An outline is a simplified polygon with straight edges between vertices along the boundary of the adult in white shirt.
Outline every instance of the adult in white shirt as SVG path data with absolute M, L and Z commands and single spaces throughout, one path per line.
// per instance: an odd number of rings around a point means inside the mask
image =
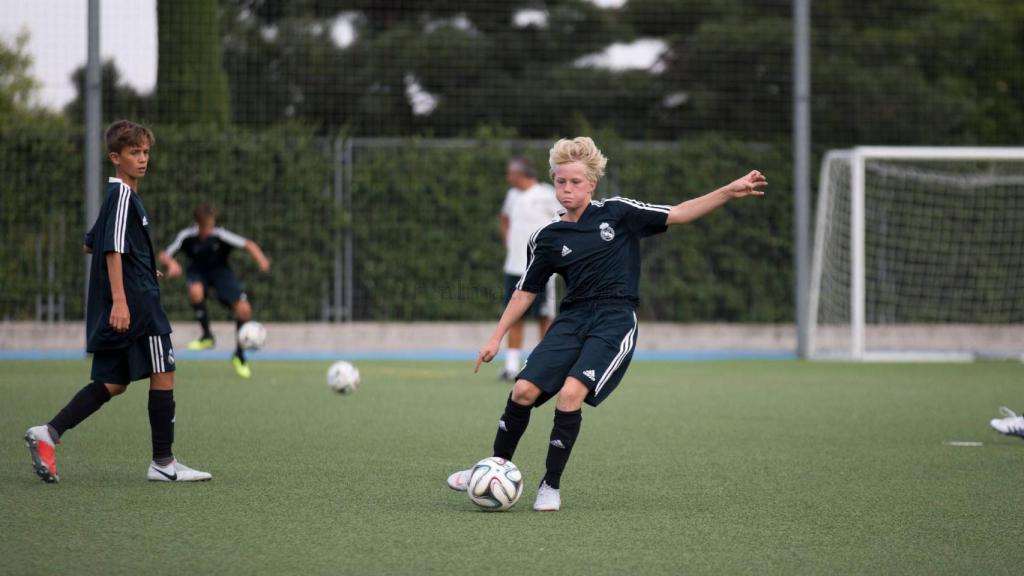
M 533 165 L 527 159 L 517 158 L 508 162 L 506 170 L 506 180 L 510 187 L 505 199 L 500 216 L 500 229 L 507 251 L 504 267 L 505 300 L 507 304 L 520 278 L 526 271 L 529 239 L 534 232 L 558 217 L 561 208 L 552 186 L 539 182 Z M 525 321 L 521 319 L 510 329 L 505 366 L 501 374 L 501 379 L 514 380 L 519 371 Z M 555 290 L 553 275 L 543 295 L 537 298 L 524 317 L 530 316 L 538 319 L 542 339 L 555 314 Z

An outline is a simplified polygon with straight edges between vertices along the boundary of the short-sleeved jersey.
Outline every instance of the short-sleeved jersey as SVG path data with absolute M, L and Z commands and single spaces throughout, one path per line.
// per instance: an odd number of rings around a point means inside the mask
M 506 238 L 507 253 L 504 265 L 504 273 L 519 276 L 524 273 L 527 262 L 527 247 L 530 236 L 540 227 L 558 216 L 561 206 L 552 187 L 544 183 L 538 183 L 525 191 L 514 188 L 509 190 L 502 208 L 502 214 L 508 218 L 509 226 Z
M 601 201 L 591 201 L 577 222 L 555 220 L 537 230 L 530 239 L 528 250 L 528 266 L 517 287 L 522 290 L 535 293 L 543 291 L 548 278 L 554 273 L 560 274 L 566 282 L 567 292 L 561 306 L 564 310 L 583 303 L 604 301 L 627 302 L 635 306 L 639 303 L 640 251 L 640 239 L 665 231 L 670 206 L 649 204 L 625 198 L 616 197 Z
M 148 230 L 149 222 L 141 197 L 118 178 L 110 178 L 99 216 L 84 241 L 93 251 L 87 302 L 87 352 L 125 348 L 140 338 L 171 333 L 170 324 L 160 302 L 160 291 L 157 279 L 154 253 Z M 113 302 L 106 255 L 114 252 L 121 254 L 123 284 L 130 315 L 129 331 L 117 334 L 108 324 Z
M 198 225 L 193 225 L 180 231 L 172 243 L 164 250 L 170 257 L 180 250 L 188 257 L 192 269 L 202 273 L 210 272 L 228 266 L 228 259 L 233 249 L 245 247 L 247 241 L 244 237 L 216 226 L 206 238 L 201 238 Z

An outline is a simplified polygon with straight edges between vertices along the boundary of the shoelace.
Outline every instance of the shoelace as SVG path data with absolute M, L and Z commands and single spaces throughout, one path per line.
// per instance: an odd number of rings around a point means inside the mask
M 1015 418 L 1020 416 L 1012 410 L 1005 406 L 999 407 L 999 411 L 1004 418 Z

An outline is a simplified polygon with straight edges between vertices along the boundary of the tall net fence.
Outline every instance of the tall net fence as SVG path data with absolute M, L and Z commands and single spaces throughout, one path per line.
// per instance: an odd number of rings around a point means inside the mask
M 598 196 L 627 195 L 654 202 L 679 202 L 757 168 L 767 173 L 772 185 L 764 201 L 738 203 L 692 226 L 646 242 L 641 315 L 678 321 L 782 322 L 792 320 L 791 119 L 792 6 L 790 0 L 590 0 L 432 2 L 428 1 L 104 0 L 101 4 L 103 122 L 128 117 L 151 124 L 158 136 L 150 173 L 141 186 L 157 246 L 167 246 L 200 201 L 214 203 L 223 226 L 259 242 L 273 262 L 270 274 L 260 274 L 244 253 L 232 257 L 262 319 L 287 321 L 490 319 L 499 312 L 502 250 L 496 219 L 505 190 L 504 162 L 522 154 L 544 167 L 547 148 L 556 137 L 591 134 L 612 160 Z M 1024 8 L 1012 1 L 921 0 L 874 6 L 845 0 L 812 3 L 812 126 L 816 151 L 861 144 L 1012 145 L 1024 131 Z M 0 27 L 0 320 L 78 320 L 83 313 L 83 163 L 85 3 L 7 3 Z M 165 304 L 176 319 L 189 316 L 181 279 L 164 279 Z

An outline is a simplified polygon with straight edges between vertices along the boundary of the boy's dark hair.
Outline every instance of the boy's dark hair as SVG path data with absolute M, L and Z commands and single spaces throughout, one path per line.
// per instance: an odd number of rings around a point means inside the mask
M 216 217 L 216 212 L 208 203 L 201 203 L 195 207 L 193 214 L 195 221 L 198 225 L 211 219 Z
M 150 129 L 140 124 L 127 120 L 118 120 L 111 124 L 107 129 L 105 133 L 105 139 L 108 153 L 119 153 L 126 147 L 135 145 L 136 146 L 147 144 L 151 146 L 155 143 L 155 137 Z
M 528 159 L 524 157 L 516 157 L 509 160 L 508 167 L 520 173 L 526 177 L 532 179 L 537 179 L 537 173 L 532 162 Z

